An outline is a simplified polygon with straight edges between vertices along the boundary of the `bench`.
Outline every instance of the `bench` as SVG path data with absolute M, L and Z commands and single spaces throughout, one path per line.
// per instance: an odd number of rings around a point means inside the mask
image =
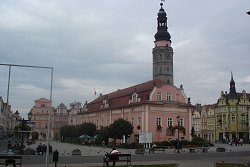
M 209 149 L 209 147 L 195 147 L 193 148 L 188 148 L 190 153 L 200 152 L 207 153 Z
M 209 147 L 201 147 L 201 151 L 204 153 L 207 153 L 209 149 Z
M 12 165 L 14 166 L 19 165 L 21 167 L 22 165 L 22 156 L 8 155 L 0 155 L 0 166 L 3 165 L 7 166 L 8 165 Z
M 105 166 L 108 164 L 106 163 L 113 162 L 126 162 L 127 164 L 127 166 L 132 166 L 131 161 L 131 154 L 105 154 L 105 157 L 103 159 L 103 166 Z
M 155 151 L 160 151 L 164 152 L 166 151 L 164 150 L 169 148 L 165 146 L 155 146 L 157 147 L 153 147 L 149 149 L 149 155 L 152 151 L 153 155 Z
M 144 155 L 145 153 L 145 149 L 137 149 L 136 151 L 135 149 L 135 154 L 139 154 Z

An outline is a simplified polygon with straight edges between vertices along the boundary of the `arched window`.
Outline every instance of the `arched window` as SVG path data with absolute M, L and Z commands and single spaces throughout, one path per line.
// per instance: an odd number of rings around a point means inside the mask
M 231 118 L 232 120 L 233 123 L 235 120 L 235 115 L 233 113 Z

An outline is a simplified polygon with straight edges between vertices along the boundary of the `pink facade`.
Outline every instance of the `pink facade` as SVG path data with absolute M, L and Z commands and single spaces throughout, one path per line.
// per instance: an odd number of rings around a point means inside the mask
M 134 132 L 127 141 L 130 142 L 138 142 L 138 136 L 140 132 L 152 132 L 152 141 L 164 141 L 178 138 L 177 137 L 177 130 L 170 130 L 170 127 L 178 126 L 176 118 L 178 116 L 181 118 L 180 125 L 185 128 L 185 133 L 180 132 L 180 138 L 190 140 L 192 107 L 183 91 L 182 86 L 179 88 L 165 83 L 159 80 L 152 80 L 147 82 L 107 94 L 99 97 L 87 105 L 87 110 L 78 114 L 78 119 L 79 123 L 90 122 L 96 124 L 98 128 L 107 126 L 113 123 L 116 119 L 122 118 L 130 122 L 134 127 Z
M 54 138 L 55 133 L 54 135 L 55 124 L 54 117 L 55 115 L 53 111 L 54 111 L 54 109 L 51 105 L 51 102 L 47 99 L 43 98 L 39 98 L 41 99 L 35 100 L 35 104 L 32 108 L 30 112 L 31 114 L 31 122 L 35 123 L 34 124 L 32 130 L 32 137 L 35 138 L 42 139 L 46 139 L 47 137 L 48 127 L 49 113 L 51 113 L 51 125 L 50 123 L 51 130 L 50 137 L 53 138 Z

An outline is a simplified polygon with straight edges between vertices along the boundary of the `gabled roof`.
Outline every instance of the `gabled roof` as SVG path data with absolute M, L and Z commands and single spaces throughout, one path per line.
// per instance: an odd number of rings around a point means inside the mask
M 147 82 L 146 82 L 136 85 L 123 89 L 118 90 L 114 92 L 100 96 L 91 102 L 87 104 L 88 111 L 96 111 L 100 110 L 101 105 L 103 104 L 103 100 L 107 100 L 108 104 L 109 104 L 109 108 L 120 107 L 129 105 L 129 99 L 131 99 L 133 93 L 136 92 L 138 96 L 137 97 L 141 99 L 140 102 L 136 102 L 138 103 L 142 103 L 147 101 L 148 98 L 154 87 L 154 86 L 159 87 L 166 84 L 166 83 L 160 80 L 156 79 L 155 80 L 151 80 Z
M 229 94 L 224 94 L 223 97 L 225 97 L 227 99 L 240 99 L 238 98 L 243 97 L 243 93 L 236 93 L 235 95 Z M 246 93 L 246 97 L 249 98 L 250 98 L 250 94 L 248 93 Z

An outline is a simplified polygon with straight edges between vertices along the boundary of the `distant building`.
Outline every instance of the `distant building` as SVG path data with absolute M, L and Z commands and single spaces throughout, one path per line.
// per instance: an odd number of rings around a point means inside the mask
M 236 90 L 235 83 L 233 77 L 231 73 L 230 89 L 229 93 L 225 92 L 225 94 L 222 90 L 220 97 L 217 102 L 217 106 L 215 108 L 215 130 L 216 140 L 219 141 L 233 139 L 237 139 L 241 138 L 244 140 L 249 140 L 249 129 L 250 100 L 250 94 L 243 90 L 242 93 L 237 93 Z
M 69 113 L 68 122 L 69 120 L 68 125 L 76 125 L 81 123 L 79 122 L 78 121 L 78 113 L 80 113 L 82 106 L 80 102 L 72 102 L 74 103 L 70 103 Z
M 201 107 L 202 109 L 201 104 L 196 104 L 193 111 L 192 116 L 192 126 L 194 129 L 194 135 L 199 136 L 197 137 L 201 137 Z
M 54 132 L 55 133 L 54 138 L 56 139 L 60 139 L 60 128 L 66 125 L 68 125 L 69 121 L 69 112 L 67 108 L 67 106 L 65 106 L 62 102 L 56 109 L 56 111 L 54 117 L 55 122 L 54 125 L 55 125 Z
M 202 138 L 207 140 L 208 141 L 214 142 L 215 140 L 215 133 L 214 135 L 215 130 L 215 126 L 214 111 L 215 104 L 211 104 L 213 105 L 205 105 L 201 107 L 200 122 L 200 132 L 198 136 Z
M 11 109 L 11 105 L 8 105 L 8 107 L 7 107 L 7 103 L 4 102 L 2 98 L 2 96 L 0 96 L 0 138 L 5 137 L 7 137 L 13 134 L 13 129 L 14 131 L 15 126 L 19 125 L 19 121 L 21 118 L 18 112 L 17 110 L 13 115 L 13 113 Z
M 50 134 L 50 138 L 55 138 L 55 110 L 52 106 L 50 100 L 49 100 L 45 98 L 41 98 L 37 100 L 35 100 L 35 104 L 28 115 L 30 116 L 30 120 L 33 124 L 32 133 L 32 138 L 35 139 L 39 139 L 44 140 L 42 139 L 47 139 L 48 129 L 49 112 L 51 115 L 51 119 L 50 130 L 51 128 Z
M 51 112 L 50 131 L 50 138 L 55 139 L 60 139 L 60 128 L 66 125 L 77 125 L 78 116 L 77 113 L 79 113 L 81 109 L 81 103 L 79 102 L 75 102 L 70 104 L 70 108 L 68 109 L 62 102 L 55 110 L 55 108 L 51 106 L 51 101 L 45 98 L 41 98 L 37 100 L 35 100 L 35 104 L 32 108 L 28 115 L 32 124 L 32 138 L 34 139 L 38 139 L 43 140 L 47 139 L 48 129 L 49 112 L 50 114 Z

